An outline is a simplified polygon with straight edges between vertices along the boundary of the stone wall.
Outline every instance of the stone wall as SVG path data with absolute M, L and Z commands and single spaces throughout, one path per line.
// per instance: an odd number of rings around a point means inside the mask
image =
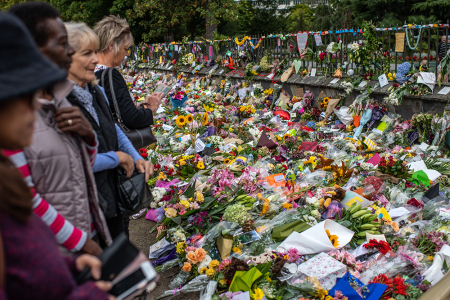
M 335 78 L 328 75 L 326 80 L 323 76 L 301 78 L 298 74 L 293 74 L 286 83 L 279 82 L 281 76 L 277 76 L 272 80 L 265 76 L 261 77 L 254 77 L 254 82 L 260 82 L 264 89 L 273 87 L 273 81 L 282 84 L 284 90 L 292 97 L 292 87 L 299 87 L 305 90 L 310 90 L 317 97 L 322 90 L 329 98 L 341 93 L 345 93 L 343 88 L 339 86 L 339 83 L 333 84 L 329 83 Z M 389 105 L 388 109 L 393 112 L 399 113 L 405 120 L 410 119 L 414 113 L 428 112 L 434 114 L 443 112 L 444 108 L 450 97 L 450 93 L 446 95 L 439 95 L 438 92 L 446 86 L 450 86 L 450 84 L 443 84 L 440 88 L 436 85 L 433 94 L 421 96 L 415 96 L 409 95 L 405 96 L 400 106 L 395 106 Z M 211 74 L 212 78 L 224 79 L 226 75 L 233 80 L 241 80 L 245 78 L 237 73 L 228 72 L 222 68 L 219 68 Z M 388 90 L 391 84 L 381 88 L 378 86 L 371 95 L 376 101 L 381 103 L 388 94 Z M 189 76 L 203 76 L 208 75 L 212 67 L 206 67 L 202 69 L 195 75 L 190 72 L 190 67 L 185 67 L 180 70 Z M 351 104 L 357 95 L 361 92 L 362 88 L 355 88 L 351 94 L 346 96 L 345 105 Z M 153 71 L 164 73 L 171 73 L 171 70 L 164 68 L 154 68 Z M 373 87 L 379 82 L 373 80 L 368 83 Z M 143 70 L 150 70 L 148 69 L 140 69 Z

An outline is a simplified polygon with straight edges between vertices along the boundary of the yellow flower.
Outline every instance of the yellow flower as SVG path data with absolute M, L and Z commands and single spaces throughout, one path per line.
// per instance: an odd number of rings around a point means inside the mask
M 263 225 L 256 228 L 256 230 L 257 233 L 261 233 L 259 232 L 264 231 L 267 229 L 267 225 Z
M 292 204 L 288 203 L 289 202 L 284 202 L 282 205 L 282 207 L 288 210 L 292 208 Z
M 268 88 L 270 89 L 264 91 L 265 94 L 268 95 L 269 95 L 273 93 L 273 89 L 272 89 Z
M 207 268 L 206 267 L 202 267 L 204 268 L 201 268 L 199 273 L 200 273 L 201 276 L 206 270 L 207 272 Z
M 176 253 L 179 254 L 183 254 L 184 252 L 184 250 L 186 247 L 187 246 L 185 242 L 178 242 L 176 246 L 176 250 L 177 248 Z
M 204 201 L 204 197 L 201 191 L 197 191 L 196 194 L 197 201 L 201 203 Z
M 221 279 L 220 281 L 219 279 L 219 284 L 224 285 L 226 285 L 227 281 L 226 279 Z
M 266 280 L 267 282 L 271 282 L 272 281 L 270 277 L 268 276 L 267 275 Z
M 193 119 L 193 116 L 190 114 L 186 116 L 186 119 L 187 123 L 192 123 Z
M 428 259 L 432 261 L 434 260 L 434 257 L 432 256 L 428 256 Z
M 231 160 L 229 159 L 225 159 L 224 162 L 226 164 L 230 164 Z
M 213 269 L 218 266 L 220 265 L 218 264 L 220 264 L 218 260 L 212 260 L 209 264 L 209 268 Z
M 203 170 L 205 167 L 202 161 L 199 161 L 197 164 L 197 168 Z
M 339 245 L 338 238 L 338 236 L 334 235 L 330 235 L 329 240 L 330 238 L 330 241 L 333 245 L 336 249 Z
M 240 255 L 242 253 L 241 249 L 240 249 L 237 247 L 233 247 L 232 251 L 235 253 L 238 253 Z
M 179 163 L 181 166 L 185 165 L 186 164 L 185 160 L 180 160 Z
M 187 200 L 181 200 L 179 203 L 186 207 L 186 209 L 189 208 L 189 201 Z
M 180 115 L 181 116 L 178 116 L 175 122 L 176 122 L 176 124 L 179 128 L 183 127 L 186 123 L 186 118 L 184 116 Z
M 202 125 L 205 126 L 206 126 L 208 122 L 209 116 L 207 113 L 204 113 L 202 119 Z
M 260 288 L 256 288 L 253 293 L 252 298 L 255 300 L 260 300 L 264 297 L 264 293 L 263 292 Z
M 158 180 L 163 180 L 167 179 L 166 175 L 162 172 L 160 172 L 158 178 Z
M 329 102 L 329 97 L 326 97 L 323 99 L 323 103 L 326 104 Z
M 215 272 L 213 269 L 207 269 L 206 271 L 206 275 L 210 277 L 214 276 Z
M 165 208 L 165 216 L 171 218 L 176 217 L 177 213 L 177 211 L 173 208 Z
M 327 170 L 331 170 L 331 166 L 326 166 L 322 168 L 322 170 L 327 171 Z

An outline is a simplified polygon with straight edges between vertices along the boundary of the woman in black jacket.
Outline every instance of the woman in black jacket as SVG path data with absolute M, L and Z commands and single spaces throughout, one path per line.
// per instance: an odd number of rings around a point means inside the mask
M 164 93 L 157 93 L 147 97 L 146 101 L 139 106 L 137 106 L 128 89 L 126 82 L 120 73 L 115 67 L 120 66 L 128 53 L 128 51 L 133 42 L 133 38 L 127 21 L 116 16 L 107 16 L 97 23 L 94 30 L 100 41 L 99 54 L 98 52 L 99 63 L 96 68 L 96 76 L 99 81 L 104 73 L 108 68 L 113 68 L 112 74 L 114 90 L 124 125 L 131 129 L 138 129 L 153 125 L 153 117 L 161 102 Z M 107 72 L 104 79 L 104 87 L 107 97 L 109 98 L 111 110 L 115 112 L 114 106 L 112 102 L 112 96 Z

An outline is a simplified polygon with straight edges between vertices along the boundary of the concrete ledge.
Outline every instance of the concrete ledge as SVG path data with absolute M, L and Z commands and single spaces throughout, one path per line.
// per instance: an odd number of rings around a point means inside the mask
M 260 82 L 264 89 L 273 87 L 274 82 L 281 84 L 284 90 L 292 97 L 292 87 L 301 87 L 305 91 L 309 90 L 317 97 L 322 90 L 328 97 L 332 97 L 336 95 L 345 93 L 343 88 L 339 86 L 340 82 L 333 84 L 329 83 L 335 78 L 328 75 L 326 79 L 322 76 L 304 78 L 297 74 L 293 74 L 284 84 L 279 81 L 282 76 L 275 76 L 272 80 L 266 77 L 270 74 L 261 73 L 260 76 L 253 77 L 253 82 Z M 398 113 L 406 120 L 409 119 L 416 113 L 430 113 L 434 114 L 443 112 L 444 108 L 450 97 L 450 93 L 446 95 L 439 95 L 438 92 L 446 86 L 450 86 L 450 84 L 443 84 L 440 88 L 436 86 L 433 93 L 429 95 L 415 96 L 408 94 L 404 97 L 401 106 L 395 106 L 389 105 L 387 110 Z M 228 77 L 235 81 L 244 80 L 245 76 L 238 75 L 244 70 L 229 71 L 220 67 L 210 75 L 214 78 L 223 78 Z M 391 84 L 382 88 L 378 86 L 371 95 L 377 102 L 382 103 L 384 97 L 389 95 L 388 90 Z M 190 77 L 202 77 L 208 75 L 212 67 L 203 67 L 196 75 L 190 71 L 190 67 L 185 66 L 179 69 Z M 351 104 L 354 100 L 356 96 L 360 94 L 362 88 L 355 88 L 351 94 L 346 96 L 345 105 Z M 166 68 L 154 67 L 156 68 L 143 68 L 139 70 L 152 70 L 167 74 L 173 71 Z M 373 87 L 379 82 L 372 79 L 368 84 Z

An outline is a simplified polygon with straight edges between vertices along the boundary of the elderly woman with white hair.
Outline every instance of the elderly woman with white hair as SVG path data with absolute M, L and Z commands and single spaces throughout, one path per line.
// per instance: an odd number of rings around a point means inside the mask
M 98 62 L 97 50 L 99 46 L 98 36 L 84 23 L 66 23 L 69 44 L 75 49 L 75 53 L 72 57 L 73 61 L 69 71 L 69 79 L 75 82 L 75 87 L 67 98 L 72 104 L 78 106 L 89 121 L 97 135 L 99 144 L 97 157 L 93 168 L 100 202 L 112 237 L 114 238 L 124 231 L 124 225 L 117 204 L 119 198 L 117 169 L 120 165 L 127 173 L 127 176 L 131 176 L 136 168 L 141 172 L 145 172 L 147 181 L 153 171 L 153 165 L 142 158 L 122 131 L 115 123 L 110 112 L 108 100 L 105 96 L 102 88 L 97 85 L 95 75 L 95 68 Z
M 94 31 L 99 38 L 100 44 L 98 58 L 99 56 L 99 63 L 96 68 L 96 77 L 100 80 L 103 73 L 110 68 L 113 68 L 112 73 L 113 90 L 115 94 L 120 112 L 121 118 L 125 126 L 130 129 L 140 129 L 153 125 L 153 116 L 160 104 L 164 93 L 156 93 L 146 97 L 146 101 L 137 107 L 134 100 L 130 95 L 126 82 L 116 67 L 120 66 L 124 60 L 133 42 L 133 38 L 127 21 L 117 16 L 107 16 L 96 24 Z M 112 102 L 112 96 L 108 71 L 104 77 L 104 88 L 109 99 Z M 111 109 L 116 114 L 114 105 L 111 103 Z

